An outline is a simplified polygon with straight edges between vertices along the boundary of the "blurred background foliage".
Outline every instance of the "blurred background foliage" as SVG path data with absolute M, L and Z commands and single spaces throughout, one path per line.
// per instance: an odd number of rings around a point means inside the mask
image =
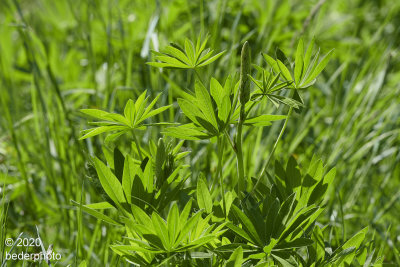
M 121 113 L 127 99 L 136 97 L 146 89 L 152 97 L 163 91 L 158 106 L 175 103 L 175 108 L 158 116 L 158 120 L 171 122 L 183 119 L 175 100 L 183 91 L 193 90 L 190 72 L 175 70 L 160 70 L 144 64 L 153 59 L 151 50 L 161 50 L 171 42 L 182 44 L 185 38 L 196 39 L 199 34 L 210 34 L 209 46 L 216 51 L 227 51 L 219 60 L 200 70 L 201 74 L 215 77 L 222 82 L 228 74 L 238 74 L 241 44 L 248 39 L 252 52 L 253 62 L 265 66 L 260 52 L 273 54 L 277 46 L 293 59 L 296 44 L 301 36 L 307 44 L 314 36 L 323 54 L 335 47 L 335 55 L 315 85 L 304 95 L 306 108 L 291 119 L 275 154 L 276 159 L 286 160 L 292 155 L 305 166 L 315 153 L 330 167 L 337 166 L 334 191 L 330 192 L 330 200 L 322 221 L 332 225 L 330 239 L 339 241 L 347 239 L 364 226 L 370 225 L 369 240 L 373 238 L 377 250 L 383 249 L 386 263 L 400 263 L 399 255 L 400 239 L 400 118 L 400 2 L 387 0 L 365 1 L 313 1 L 222 0 L 208 1 L 168 0 L 158 1 L 100 0 L 74 1 L 70 0 L 2 0 L 0 6 L 0 165 L 2 209 L 8 208 L 7 223 L 2 225 L 2 235 L 16 237 L 21 231 L 35 235 L 35 225 L 39 225 L 42 238 L 48 243 L 53 243 L 63 255 L 64 263 L 73 263 L 76 258 L 85 258 L 100 266 L 116 266 L 118 260 L 108 247 L 121 233 L 89 216 L 77 213 L 69 200 L 92 202 L 99 198 L 94 188 L 85 179 L 89 155 L 102 155 L 101 144 L 105 136 L 78 142 L 79 131 L 87 127 L 86 119 L 77 111 L 82 108 L 97 108 Z M 244 146 L 247 173 L 256 177 L 280 130 L 278 122 L 268 129 L 247 131 Z M 214 150 L 215 143 L 191 143 L 191 153 L 188 160 L 193 174 L 202 171 L 212 175 L 216 167 L 212 157 L 204 158 L 205 151 Z M 160 127 L 141 135 L 142 142 L 161 137 Z M 226 163 L 226 171 L 235 172 L 235 161 Z M 120 146 L 129 145 L 122 140 Z

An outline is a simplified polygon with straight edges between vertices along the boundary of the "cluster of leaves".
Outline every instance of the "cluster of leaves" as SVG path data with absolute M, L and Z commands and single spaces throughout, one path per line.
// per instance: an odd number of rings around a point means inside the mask
M 196 46 L 188 39 L 185 40 L 184 49 L 178 45 L 173 43 L 165 48 L 165 52 L 162 53 L 154 51 L 153 52 L 156 56 L 157 61 L 158 60 L 162 62 L 149 62 L 148 64 L 155 67 L 168 68 L 194 69 L 202 67 L 212 63 L 213 62 L 223 55 L 225 51 L 223 51 L 213 56 L 214 51 L 209 48 L 205 49 L 209 37 L 207 37 L 202 42 L 200 36 L 196 42 Z
M 230 76 L 226 80 L 223 87 L 215 78 L 211 79 L 209 92 L 199 80 L 195 84 L 195 97 L 187 93 L 186 98 L 178 98 L 178 104 L 185 115 L 190 119 L 191 123 L 186 124 L 175 127 L 170 127 L 165 129 L 164 134 L 172 137 L 189 140 L 209 139 L 213 137 L 218 137 L 223 135 L 229 125 L 237 124 L 240 109 L 237 104 L 238 92 L 238 84 L 234 85 Z M 266 114 L 253 117 L 248 117 L 243 124 L 250 126 L 269 126 L 271 121 L 281 120 L 287 117 L 283 115 L 269 115 Z M 251 103 L 247 106 L 250 107 Z
M 129 100 L 126 105 L 124 111 L 124 116 L 116 113 L 111 113 L 96 109 L 82 109 L 81 112 L 87 115 L 100 120 L 99 122 L 93 122 L 90 124 L 97 126 L 97 127 L 83 131 L 80 140 L 95 136 L 104 133 L 113 131 L 117 133 L 112 137 L 116 137 L 135 129 L 144 130 L 147 126 L 155 124 L 145 124 L 144 122 L 148 119 L 155 116 L 171 107 L 172 106 L 165 106 L 155 109 L 153 109 L 161 94 L 158 94 L 154 100 L 147 106 L 148 98 L 146 95 L 146 91 L 144 91 L 135 102 L 133 100 Z
M 270 122 L 289 118 L 292 109 L 298 109 L 305 106 L 297 90 L 311 86 L 328 62 L 331 52 L 319 62 L 319 53 L 312 59 L 313 40 L 304 56 L 303 42 L 299 41 L 294 65 L 290 63 L 282 51 L 277 50 L 277 59 L 263 55 L 272 71 L 266 70 L 259 66 L 255 67 L 261 75 L 261 81 L 248 74 L 256 88 L 247 102 L 239 101 L 239 82 L 229 75 L 223 86 L 216 78 L 211 78 L 209 89 L 200 81 L 194 82 L 194 94 L 188 94 L 177 100 L 179 106 L 190 122 L 177 126 L 168 127 L 163 130 L 164 135 L 182 140 L 176 146 L 166 145 L 164 139 L 160 139 L 157 145 L 150 140 L 148 149 L 142 148 L 135 139 L 137 159 L 127 151 L 125 156 L 116 148 L 112 157 L 107 157 L 108 166 L 97 158 L 92 159 L 97 175 L 91 179 L 99 179 L 105 198 L 104 202 L 85 205 L 74 203 L 84 211 L 104 221 L 125 228 L 126 235 L 112 246 L 112 250 L 130 262 L 143 266 L 171 264 L 175 266 L 313 266 L 339 266 L 352 263 L 356 257 L 359 263 L 372 262 L 373 254 L 367 255 L 368 251 L 362 245 L 368 228 L 362 230 L 342 245 L 333 248 L 325 239 L 330 224 L 323 226 L 316 221 L 324 210 L 325 196 L 335 176 L 335 169 L 327 171 L 320 160 L 313 158 L 307 171 L 303 173 L 295 159 L 290 157 L 285 169 L 277 160 L 272 172 L 266 172 L 267 181 L 251 178 L 247 185 L 254 188 L 242 199 L 243 192 L 229 188 L 226 192 L 220 168 L 224 153 L 219 153 L 217 175 L 221 180 L 219 197 L 214 186 L 210 187 L 206 178 L 201 172 L 197 179 L 197 186 L 189 186 L 184 183 L 191 175 L 180 160 L 189 152 L 179 152 L 185 140 L 193 140 L 217 138 L 218 149 L 223 148 L 224 138 L 229 141 L 238 160 L 238 172 L 241 158 L 241 126 L 270 126 Z M 102 120 L 95 124 L 100 127 L 85 132 L 82 138 L 88 138 L 107 131 L 118 131 L 114 135 L 147 126 L 145 120 L 169 108 L 168 106 L 152 110 L 158 96 L 145 108 L 147 101 L 144 92 L 134 103 L 131 99 L 125 107 L 124 116 L 96 110 L 82 110 L 86 114 Z M 204 51 L 207 39 L 201 43 L 199 38 L 195 47 L 190 41 L 186 41 L 184 50 L 174 45 L 168 47 L 165 54 L 156 53 L 156 59 L 162 61 L 149 63 L 157 67 L 180 68 L 195 68 L 204 66 L 218 58 L 222 52 L 211 58 L 212 51 Z M 255 108 L 265 98 L 275 105 L 284 104 L 290 108 L 288 115 L 274 115 L 262 114 L 262 110 Z M 283 96 L 283 90 L 294 90 L 293 97 Z M 239 138 L 232 140 L 230 135 L 234 128 Z M 109 216 L 98 210 L 113 209 Z M 377 265 L 382 261 L 379 253 L 374 260 Z M 257 115 L 253 115 L 253 110 L 258 111 Z

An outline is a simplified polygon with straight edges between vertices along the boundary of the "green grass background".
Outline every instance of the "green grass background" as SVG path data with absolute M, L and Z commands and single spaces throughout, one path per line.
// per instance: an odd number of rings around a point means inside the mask
M 85 259 L 93 266 L 114 266 L 123 265 L 107 246 L 119 239 L 122 233 L 73 208 L 70 201 L 94 202 L 100 198 L 85 177 L 87 173 L 86 164 L 91 154 L 101 155 L 104 136 L 78 142 L 79 132 L 89 126 L 78 110 L 82 108 L 97 108 L 120 113 L 129 97 L 134 99 L 146 89 L 151 96 L 164 92 L 157 105 L 173 103 L 183 90 L 191 90 L 191 73 L 183 71 L 162 71 L 144 64 L 152 60 L 151 49 L 161 49 L 171 42 L 182 44 L 184 38 L 195 39 L 200 32 L 211 35 L 209 44 L 215 51 L 228 50 L 218 61 L 200 70 L 202 76 L 222 79 L 239 71 L 240 47 L 246 39 L 251 43 L 253 62 L 265 66 L 260 53 L 273 54 L 277 46 L 292 58 L 300 36 L 308 43 L 314 36 L 323 54 L 335 47 L 335 55 L 317 82 L 305 95 L 306 108 L 291 119 L 274 157 L 285 160 L 292 155 L 302 164 L 307 164 L 315 153 L 330 167 L 337 166 L 337 176 L 322 221 L 331 225 L 330 241 L 334 243 L 346 240 L 364 226 L 370 225 L 368 240 L 372 240 L 376 250 L 383 249 L 386 264 L 400 265 L 400 152 L 400 2 L 391 0 L 373 1 L 300 1 L 218 0 L 212 1 L 166 0 L 160 1 L 94 0 L 79 1 L 69 0 L 1 0 L 0 5 L 0 133 L 1 231 L 1 238 L 18 236 L 22 232 L 35 237 L 37 224 L 45 244 L 52 243 L 63 256 L 63 264 L 74 264 Z M 268 129 L 248 131 L 244 146 L 247 173 L 256 176 L 280 131 L 279 122 Z M 215 143 L 191 143 L 190 165 L 193 173 L 215 171 L 214 157 L 204 157 L 214 150 Z M 158 120 L 173 122 L 182 117 L 175 102 L 175 108 L 160 115 Z M 160 127 L 141 135 L 142 142 L 161 137 Z M 225 172 L 235 172 L 235 160 L 226 162 Z M 272 113 L 275 107 L 268 107 Z

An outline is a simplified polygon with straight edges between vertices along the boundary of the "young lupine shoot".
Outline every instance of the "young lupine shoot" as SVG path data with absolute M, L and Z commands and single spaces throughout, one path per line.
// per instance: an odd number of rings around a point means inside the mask
M 248 75 L 250 75 L 251 71 L 251 54 L 249 45 L 247 41 L 243 45 L 241 53 L 240 78 L 240 85 L 239 90 L 240 98 L 239 96 L 240 104 L 243 106 L 249 101 L 250 97 L 250 83 Z
M 248 76 L 251 72 L 251 54 L 249 45 L 246 40 L 242 48 L 241 55 L 240 78 L 239 94 L 240 108 L 240 113 L 237 131 L 236 141 L 237 157 L 238 181 L 238 195 L 241 200 L 241 194 L 244 189 L 245 182 L 243 153 L 242 148 L 242 130 L 243 124 L 246 118 L 246 104 L 250 98 L 250 80 Z

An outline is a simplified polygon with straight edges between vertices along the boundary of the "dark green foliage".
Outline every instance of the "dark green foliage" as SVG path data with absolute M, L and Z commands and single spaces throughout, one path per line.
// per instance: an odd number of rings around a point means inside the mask
M 260 1 L 256 0 L 204 1 L 140 1 L 4 0 L 0 5 L 0 266 L 214 266 L 399 266 L 399 165 L 399 59 L 398 55 L 400 6 L 396 1 Z M 48 246 L 63 255 L 61 261 L 6 260 L 6 252 L 44 252 Z M 37 248 L 6 245 L 6 238 L 39 237 L 43 243 Z

